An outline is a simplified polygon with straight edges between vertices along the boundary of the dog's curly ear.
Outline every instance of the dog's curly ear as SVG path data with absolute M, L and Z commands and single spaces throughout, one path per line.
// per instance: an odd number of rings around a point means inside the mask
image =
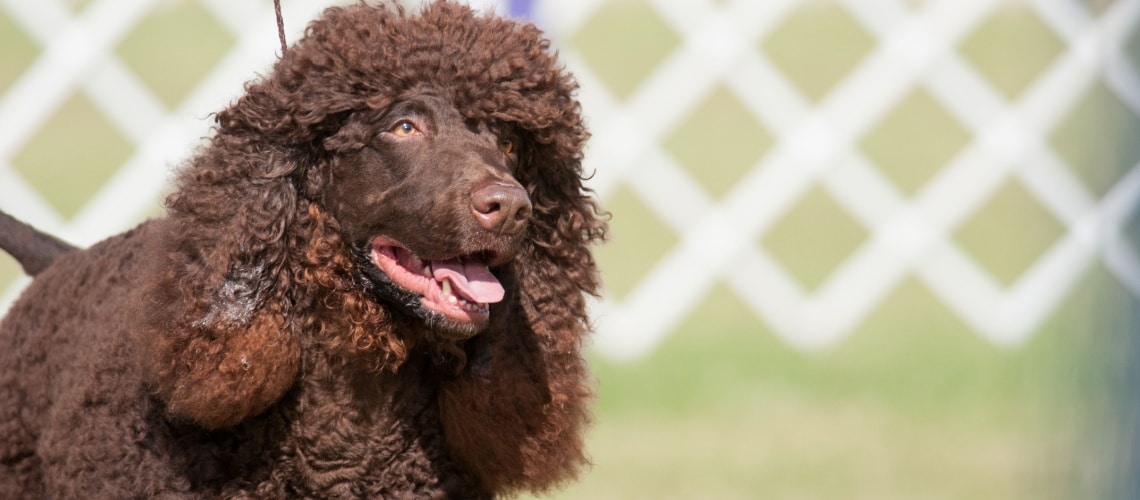
M 144 367 L 151 390 L 163 401 L 168 418 L 175 420 L 189 420 L 209 430 L 232 426 L 251 416 L 259 414 L 279 399 L 293 384 L 298 371 L 300 351 L 297 339 L 289 333 L 276 311 L 266 311 L 253 318 L 248 324 L 226 328 L 193 327 L 181 328 L 173 325 L 164 331 L 150 330 L 149 342 L 144 343 Z
M 294 384 L 300 363 L 300 340 L 290 319 L 296 301 L 292 289 L 296 272 L 289 263 L 296 260 L 295 223 L 300 216 L 295 164 L 278 153 L 264 150 L 254 157 L 259 161 L 242 161 L 240 148 L 230 147 L 225 137 L 217 137 L 214 144 L 179 173 L 175 192 L 167 198 L 168 218 L 156 222 L 144 262 L 136 303 L 143 326 L 136 334 L 146 382 L 172 419 L 189 420 L 207 428 L 227 427 L 258 413 L 277 401 Z
M 467 366 L 459 376 L 442 384 L 439 397 L 442 420 L 452 456 L 490 492 L 503 493 L 524 489 L 541 492 L 572 479 L 587 461 L 581 437 L 589 417 L 588 404 L 593 394 L 588 370 L 581 351 L 590 327 L 586 312 L 586 295 L 598 292 L 599 276 L 589 246 L 605 237 L 606 217 L 583 186 L 576 158 L 563 165 L 546 163 L 552 171 L 536 173 L 532 178 L 519 178 L 530 191 L 535 212 L 525 250 L 511 263 L 496 271 L 509 293 L 504 301 L 492 306 L 489 330 L 469 341 Z
M 295 381 L 300 363 L 300 325 L 291 324 L 314 298 L 305 292 L 315 274 L 301 269 L 315 256 L 304 247 L 315 244 L 308 195 L 319 191 L 323 180 L 319 167 L 336 148 L 352 134 L 338 134 L 357 107 L 382 106 L 386 102 L 381 96 L 361 101 L 351 85 L 329 85 L 333 75 L 348 74 L 343 61 L 309 45 L 329 34 L 321 31 L 290 49 L 267 78 L 246 85 L 246 94 L 215 116 L 217 127 L 210 143 L 179 173 L 174 193 L 166 201 L 169 217 L 158 224 L 163 233 L 152 246 L 146 262 L 158 262 L 144 274 L 139 302 L 147 326 L 140 335 L 147 381 L 172 418 L 188 419 L 210 429 L 232 425 L 267 408 L 281 397 Z M 325 23 L 319 30 L 333 29 Z
M 580 352 L 588 327 L 585 318 L 585 304 L 580 292 L 561 270 L 527 256 L 500 270 L 509 295 L 504 302 L 491 306 L 492 323 L 487 331 L 469 341 L 466 367 L 459 376 L 442 384 L 439 397 L 441 420 L 452 456 L 486 490 L 500 495 L 525 489 L 541 493 L 573 479 L 587 460 L 581 437 L 589 418 L 588 403 L 593 396 L 586 364 Z

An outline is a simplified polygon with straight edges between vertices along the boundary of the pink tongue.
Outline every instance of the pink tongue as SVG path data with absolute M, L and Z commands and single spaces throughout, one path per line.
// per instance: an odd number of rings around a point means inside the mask
M 481 303 L 493 303 L 501 301 L 505 293 L 503 287 L 491 273 L 486 265 L 480 262 L 470 262 L 462 263 L 457 259 L 445 261 L 431 261 L 430 264 L 433 271 L 433 277 L 438 281 L 448 278 L 459 293 L 469 301 Z

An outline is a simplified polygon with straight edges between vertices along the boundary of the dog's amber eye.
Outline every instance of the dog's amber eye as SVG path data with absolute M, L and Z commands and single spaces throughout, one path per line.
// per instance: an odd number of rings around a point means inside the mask
M 504 137 L 499 140 L 499 147 L 504 153 L 508 155 L 512 154 L 515 150 L 516 145 L 514 139 L 508 137 Z
M 390 131 L 393 134 L 397 136 L 404 137 L 413 135 L 417 130 L 415 126 L 412 122 L 406 120 L 402 120 L 395 125 Z

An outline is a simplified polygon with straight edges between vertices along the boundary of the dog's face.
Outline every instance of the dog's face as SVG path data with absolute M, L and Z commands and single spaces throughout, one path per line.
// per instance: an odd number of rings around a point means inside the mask
M 490 304 L 503 300 L 505 291 L 492 270 L 510 261 L 518 251 L 532 210 L 527 192 L 511 175 L 518 162 L 520 140 L 507 125 L 468 121 L 448 100 L 426 93 L 395 102 L 380 112 L 353 117 L 346 126 L 357 129 L 363 145 L 333 160 L 331 184 L 322 201 L 338 222 L 344 238 L 353 245 L 365 285 L 371 288 L 376 298 L 422 319 L 431 328 L 452 338 L 467 338 L 484 329 L 490 316 Z

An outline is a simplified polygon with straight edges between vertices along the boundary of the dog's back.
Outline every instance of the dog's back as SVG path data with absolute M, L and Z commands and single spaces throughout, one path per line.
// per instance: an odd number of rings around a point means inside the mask
M 132 364 L 115 362 L 132 355 L 125 328 L 131 286 L 123 281 L 131 281 L 142 228 L 114 237 L 85 250 L 78 250 L 0 213 L 0 247 L 13 254 L 28 273 L 38 275 L 0 322 L 0 499 L 43 498 L 50 494 L 42 489 L 45 482 L 61 483 L 57 478 L 44 477 L 45 465 L 79 457 L 92 462 L 121 460 L 120 450 L 108 449 L 104 444 L 117 442 L 90 432 L 91 426 L 100 425 L 102 434 L 115 429 L 123 433 L 139 432 L 139 422 L 108 423 L 106 419 L 142 413 L 125 409 L 147 401 Z M 54 491 L 53 495 L 82 495 L 84 491 Z M 93 485 L 101 481 L 96 477 L 84 478 Z M 83 484 L 83 479 L 62 484 Z

